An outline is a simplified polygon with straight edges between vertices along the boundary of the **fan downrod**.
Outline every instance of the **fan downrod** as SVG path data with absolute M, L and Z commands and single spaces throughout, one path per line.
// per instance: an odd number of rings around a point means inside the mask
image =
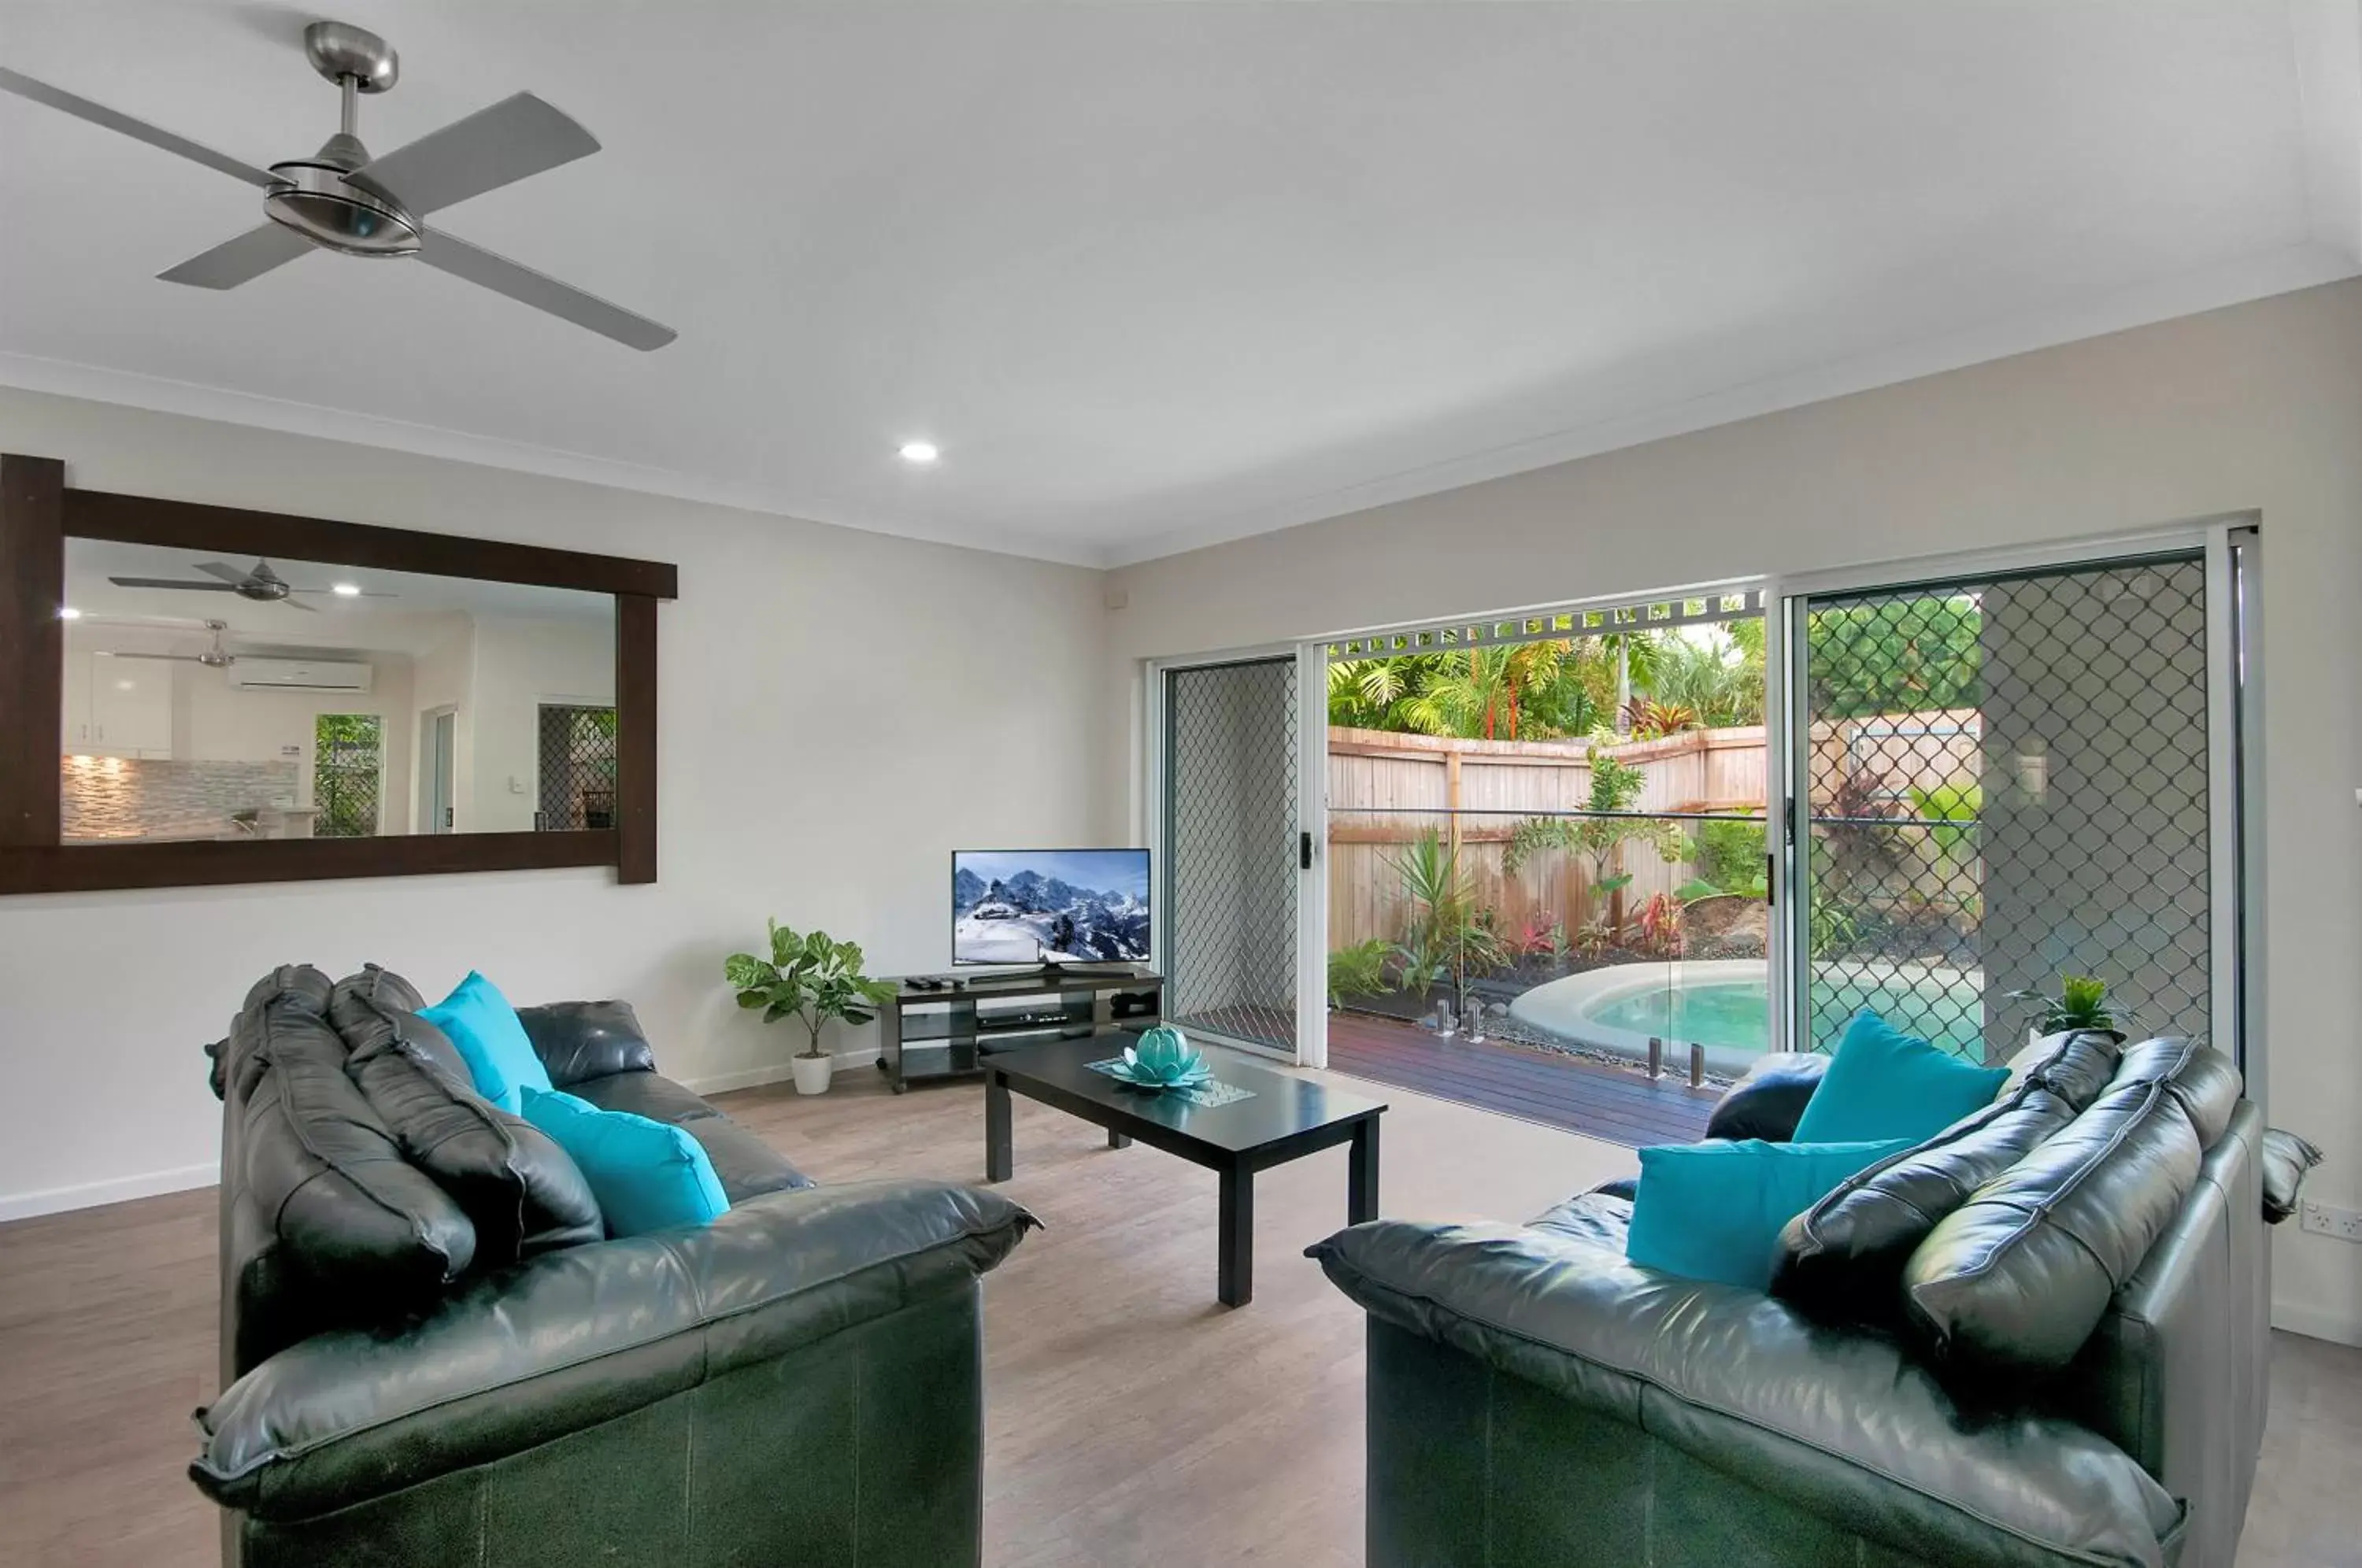
M 330 83 L 341 85 L 349 79 L 357 92 L 374 94 L 391 90 L 399 80 L 399 53 L 381 36 L 350 24 L 325 20 L 311 23 L 304 29 L 304 53 L 315 70 Z

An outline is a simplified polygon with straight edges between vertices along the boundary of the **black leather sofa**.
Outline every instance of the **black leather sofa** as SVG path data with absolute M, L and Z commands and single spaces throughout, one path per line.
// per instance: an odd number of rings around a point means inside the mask
M 1584 1193 L 1523 1226 L 1376 1221 L 1347 1229 L 1311 1249 L 1330 1277 L 1367 1311 L 1368 1560 L 1372 1564 L 1820 1568 L 1941 1564 L 2231 1568 L 2257 1464 L 2267 1397 L 2268 1262 L 2259 1169 L 2260 1118 L 2219 1054 L 2165 1040 L 2127 1048 L 2092 1034 L 2064 1038 L 2079 1055 L 2013 1080 L 1992 1110 L 1863 1176 L 1787 1228 L 1772 1294 L 1675 1278 L 1626 1262 L 1629 1189 Z M 1787 1137 L 1812 1088 L 1816 1063 L 1788 1057 L 1727 1099 L 1716 1135 Z
M 997 1194 L 920 1180 L 815 1187 L 766 1143 L 657 1072 L 628 1006 L 582 1002 L 520 1010 L 554 1085 L 602 1107 L 628 1110 L 686 1128 L 708 1152 L 733 1207 L 711 1226 L 602 1241 L 586 1184 L 547 1141 L 461 1089 L 466 1071 L 400 978 L 373 968 L 332 987 L 317 970 L 291 966 L 259 981 L 213 1058 L 225 1109 L 221 1218 L 222 1394 L 197 1416 L 203 1442 L 191 1476 L 225 1510 L 224 1561 L 266 1568 L 302 1564 L 676 1564 L 943 1565 L 980 1560 L 980 1277 L 1016 1246 L 1033 1219 Z

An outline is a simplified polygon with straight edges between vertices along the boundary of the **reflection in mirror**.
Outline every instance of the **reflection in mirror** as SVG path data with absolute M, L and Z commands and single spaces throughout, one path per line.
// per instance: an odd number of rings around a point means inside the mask
M 611 595 L 568 590 L 68 538 L 61 719 L 61 840 L 71 844 L 604 829 L 616 825 L 615 602 Z

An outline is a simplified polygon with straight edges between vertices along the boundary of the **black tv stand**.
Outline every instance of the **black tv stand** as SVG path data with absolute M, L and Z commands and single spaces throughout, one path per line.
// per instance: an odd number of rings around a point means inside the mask
M 1119 1052 L 1123 1040 L 1163 1021 L 1164 978 L 1142 966 L 1046 964 L 1038 967 L 978 973 L 971 977 L 915 976 L 896 979 L 896 993 L 880 1010 L 880 1068 L 896 1094 L 916 1082 L 981 1077 L 989 1054 L 1056 1040 L 1110 1035 L 1109 1055 Z

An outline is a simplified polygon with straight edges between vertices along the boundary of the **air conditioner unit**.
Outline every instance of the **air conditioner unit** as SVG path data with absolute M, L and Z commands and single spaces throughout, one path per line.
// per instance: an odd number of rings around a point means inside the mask
M 228 681 L 234 688 L 255 690 L 296 690 L 367 692 L 371 689 L 372 667 L 366 663 L 240 657 L 227 668 Z

